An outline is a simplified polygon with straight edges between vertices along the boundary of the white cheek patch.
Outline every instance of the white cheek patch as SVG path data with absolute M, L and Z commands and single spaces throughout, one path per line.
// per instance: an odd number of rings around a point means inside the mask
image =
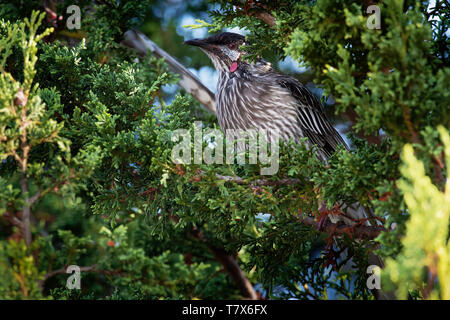
M 229 57 L 231 61 L 237 61 L 240 57 L 240 52 L 239 52 L 236 50 L 232 50 L 227 47 L 228 46 L 223 46 L 222 48 L 222 52 L 228 57 Z

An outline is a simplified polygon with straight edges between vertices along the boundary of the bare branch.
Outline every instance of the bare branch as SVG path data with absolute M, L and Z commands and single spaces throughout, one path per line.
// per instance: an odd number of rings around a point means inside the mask
M 90 272 L 102 274 L 107 275 L 113 275 L 124 276 L 123 272 L 122 272 L 115 270 L 107 270 L 97 269 L 98 265 L 94 263 L 94 265 L 80 267 L 80 272 Z M 45 274 L 43 279 L 39 281 L 39 287 L 42 289 L 45 282 L 49 279 L 59 274 L 64 274 L 68 273 L 66 272 L 68 265 L 65 266 L 59 269 L 54 270 Z
M 32 240 L 31 229 L 31 205 L 30 205 L 28 196 L 26 196 L 22 209 L 22 229 L 23 237 L 27 246 L 31 244 Z M 20 182 L 22 194 L 24 195 L 28 193 L 28 183 L 27 179 L 26 174 L 25 172 L 22 172 L 22 176 Z
M 48 279 L 55 276 L 55 275 L 62 274 L 66 274 L 67 266 L 64 267 L 59 269 L 57 269 L 52 271 L 44 275 L 44 279 L 41 281 L 44 282 Z M 95 263 L 94 265 L 82 267 L 80 267 L 80 271 L 83 272 L 90 272 L 95 270 L 97 266 Z
M 205 243 L 211 251 L 218 262 L 222 264 L 224 268 L 232 278 L 245 298 L 253 300 L 257 300 L 258 296 L 252 284 L 239 266 L 237 257 L 229 253 L 222 249 L 216 247 L 208 243 L 204 238 L 201 232 L 197 229 L 193 229 L 190 233 L 196 238 L 201 241 Z
M 256 12 L 258 13 L 254 14 L 255 17 L 263 21 L 269 25 L 269 26 L 274 27 L 275 27 L 276 23 L 276 19 L 273 16 L 266 12 Z
M 330 234 L 343 235 L 345 234 L 350 235 L 355 239 L 374 239 L 382 232 L 387 230 L 384 227 L 380 226 L 353 225 L 351 226 L 341 223 L 335 224 L 327 221 L 319 227 L 319 223 L 315 221 L 312 217 L 306 217 L 300 216 L 299 221 L 304 224 L 313 227 L 322 232 Z
M 198 78 L 172 56 L 163 50 L 138 30 L 133 29 L 126 32 L 125 31 L 123 45 L 136 49 L 141 55 L 147 55 L 149 50 L 156 57 L 165 59 L 171 71 L 180 75 L 179 87 L 181 87 L 189 93 L 210 111 L 216 113 L 215 98 L 214 94 L 205 86 L 201 82 Z
M 245 274 L 239 266 L 237 257 L 233 256 L 222 249 L 216 248 L 210 245 L 209 247 L 218 262 L 219 262 L 223 265 L 225 269 L 230 275 L 234 281 L 238 286 L 240 290 L 246 298 L 253 300 L 257 300 L 258 298 L 257 294 L 252 285 Z
M 275 17 L 258 7 L 259 4 L 255 3 L 252 1 L 244 0 L 239 1 L 242 3 L 244 7 L 242 11 L 247 15 L 249 16 L 253 16 L 263 21 L 268 24 L 272 28 L 276 26 L 276 21 Z M 249 9 L 253 9 L 258 11 L 255 12 L 250 12 Z
M 30 206 L 34 204 L 40 197 L 41 197 L 42 193 L 40 189 L 36 194 L 29 199 L 28 202 Z
M 21 230 L 23 229 L 23 225 L 22 221 L 7 211 L 5 211 L 3 215 L 3 217 L 13 225 L 17 227 Z

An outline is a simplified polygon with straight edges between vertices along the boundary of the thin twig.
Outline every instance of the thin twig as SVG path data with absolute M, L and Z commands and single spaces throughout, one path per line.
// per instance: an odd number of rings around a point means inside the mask
M 37 193 L 36 191 L 36 194 L 29 199 L 28 202 L 30 205 L 30 206 L 36 202 L 41 196 L 42 194 L 40 189 Z
M 95 265 L 88 266 L 84 266 L 80 267 L 80 272 L 90 272 L 102 274 L 107 275 L 115 275 L 122 276 L 123 274 L 122 272 L 114 270 L 107 270 L 97 269 L 98 265 L 94 264 Z M 59 269 L 54 270 L 45 274 L 43 279 L 38 284 L 40 288 L 43 288 L 44 283 L 49 279 L 57 275 L 62 274 L 66 274 L 68 265 L 65 266 Z
M 68 273 L 66 271 L 68 266 L 64 266 L 63 268 L 57 269 L 50 272 L 44 275 L 44 279 L 42 281 L 44 282 L 50 278 L 51 278 L 59 274 L 64 274 Z M 80 267 L 80 272 L 89 272 L 94 271 L 97 266 L 95 263 L 94 265 L 88 266 Z
M 257 186 L 283 186 L 290 185 L 301 184 L 301 180 L 293 178 L 285 178 L 278 180 L 259 179 L 252 181 L 247 181 L 240 177 L 236 176 L 227 176 L 216 174 L 216 176 L 219 180 L 223 180 L 233 182 L 237 184 L 247 184 Z
M 158 58 L 164 58 L 169 67 L 170 70 L 180 75 L 179 86 L 188 92 L 210 111 L 214 113 L 216 112 L 215 99 L 215 95 L 191 72 L 173 57 L 158 46 L 141 32 L 137 30 L 133 29 L 125 32 L 122 44 L 136 50 L 142 55 L 148 55 L 149 51 Z

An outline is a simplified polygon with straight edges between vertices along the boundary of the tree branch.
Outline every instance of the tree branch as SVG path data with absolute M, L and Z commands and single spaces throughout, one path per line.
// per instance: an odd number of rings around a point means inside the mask
M 204 106 L 210 111 L 214 113 L 216 112 L 215 99 L 215 95 L 205 86 L 201 82 L 193 73 L 188 70 L 179 62 L 173 57 L 158 46 L 141 32 L 137 30 L 133 29 L 125 32 L 122 44 L 128 47 L 133 48 L 138 51 L 142 55 L 148 55 L 148 51 L 152 52 L 153 55 L 159 58 L 164 58 L 171 71 L 180 75 L 179 87 L 181 87 L 193 96 Z
M 301 180 L 300 179 L 290 178 L 285 178 L 278 180 L 259 179 L 252 181 L 249 182 L 240 177 L 236 176 L 225 176 L 217 174 L 216 173 L 216 177 L 220 180 L 223 180 L 233 182 L 237 184 L 247 184 L 257 186 L 283 186 L 290 185 L 301 184 Z
M 276 26 L 276 21 L 275 17 L 274 17 L 268 13 L 263 11 L 262 11 L 254 14 L 255 17 L 263 21 L 269 25 L 269 26 L 274 27 Z
M 19 219 L 13 215 L 11 214 L 7 211 L 6 210 L 3 214 L 3 217 L 13 225 L 19 228 L 21 233 L 23 232 L 23 222 Z
M 40 197 L 41 197 L 42 193 L 40 189 L 37 193 L 36 191 L 36 194 L 31 197 L 28 202 L 29 202 L 30 206 L 34 204 Z
M 272 28 L 276 26 L 276 21 L 275 17 L 270 14 L 259 7 L 257 3 L 256 4 L 252 1 L 244 0 L 239 1 L 242 3 L 244 7 L 242 11 L 248 16 L 252 16 L 257 18 L 263 21 L 267 24 Z M 255 12 L 250 12 L 249 9 L 258 10 Z
M 28 246 L 30 245 L 32 241 L 31 230 L 31 207 L 28 196 L 26 196 L 22 209 L 22 217 L 23 235 L 26 245 Z M 27 194 L 28 192 L 27 179 L 25 171 L 24 173 L 23 171 L 20 183 L 21 187 L 21 191 L 23 195 Z
M 64 268 L 57 269 L 50 272 L 44 275 L 44 280 L 43 278 L 42 283 L 51 278 L 59 274 L 66 274 L 67 266 L 62 267 Z M 95 270 L 97 266 L 95 263 L 94 265 L 82 267 L 80 267 L 80 271 L 83 272 L 88 272 L 97 271 L 99 270 Z
M 92 272 L 107 275 L 119 275 L 119 276 L 123 275 L 123 273 L 119 271 L 114 271 L 97 269 L 98 265 L 94 263 L 94 265 L 80 267 L 80 272 Z M 42 289 L 45 282 L 49 279 L 59 274 L 64 274 L 68 273 L 66 272 L 68 265 L 67 265 L 63 267 L 62 268 L 51 271 L 44 275 L 44 279 L 40 280 L 38 286 Z
M 375 226 L 357 225 L 351 226 L 341 223 L 336 224 L 329 221 L 327 221 L 319 227 L 319 223 L 315 221 L 312 217 L 306 217 L 300 216 L 299 221 L 304 224 L 312 227 L 322 232 L 329 234 L 344 235 L 344 234 L 351 235 L 355 239 L 374 239 L 382 232 L 387 230 L 381 226 Z
M 204 239 L 202 233 L 197 229 L 193 229 L 190 233 L 197 239 L 204 242 L 212 252 L 216 260 L 223 265 L 224 268 L 232 278 L 244 297 L 253 300 L 257 300 L 258 296 L 252 284 L 239 266 L 237 256 L 232 255 L 228 253 L 223 249 L 218 248 L 210 244 Z
M 215 257 L 217 261 L 221 263 L 239 288 L 243 295 L 247 298 L 253 300 L 259 299 L 252 285 L 245 274 L 239 266 L 237 257 L 234 256 L 228 253 L 224 250 L 209 245 L 209 247 Z

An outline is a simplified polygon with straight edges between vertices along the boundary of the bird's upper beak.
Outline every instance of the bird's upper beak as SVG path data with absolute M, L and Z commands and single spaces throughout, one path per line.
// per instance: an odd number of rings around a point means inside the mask
M 201 48 L 208 49 L 210 46 L 211 45 L 204 40 L 206 39 L 190 39 L 192 40 L 185 41 L 184 44 L 195 46 L 197 46 Z

